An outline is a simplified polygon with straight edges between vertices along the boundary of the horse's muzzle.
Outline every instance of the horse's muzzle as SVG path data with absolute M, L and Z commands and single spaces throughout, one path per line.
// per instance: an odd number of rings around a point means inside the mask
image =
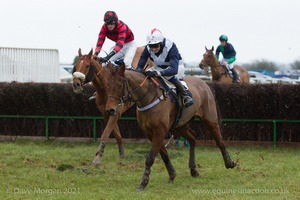
M 204 65 L 201 63 L 200 62 L 199 67 L 202 69 L 204 69 Z
M 83 89 L 83 88 L 80 82 L 78 82 L 74 81 L 72 85 L 73 87 L 73 92 L 77 94 L 82 93 Z
M 107 109 L 106 111 L 108 115 L 112 116 L 116 116 L 117 114 L 117 113 L 116 109 L 110 108 L 112 109 Z

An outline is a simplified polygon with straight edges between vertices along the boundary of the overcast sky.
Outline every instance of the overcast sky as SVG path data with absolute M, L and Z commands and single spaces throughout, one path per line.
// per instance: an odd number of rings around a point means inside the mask
M 237 51 L 237 62 L 245 63 L 263 59 L 277 63 L 288 64 L 300 59 L 300 0 L 205 0 L 154 0 L 150 1 L 136 0 L 35 0 L 2 0 L 0 8 L 1 35 L 0 40 L 0 47 L 38 48 L 59 49 L 60 63 L 72 63 L 74 58 L 77 54 L 78 48 L 82 49 L 83 53 L 87 53 L 90 49 L 95 47 L 99 31 L 103 23 L 103 15 L 108 10 L 114 10 L 118 15 L 120 20 L 124 21 L 134 32 L 136 41 L 139 46 L 144 45 L 147 33 L 154 27 L 160 29 L 164 35 L 175 42 L 186 62 L 200 62 L 206 46 L 210 48 L 219 45 L 218 37 L 222 34 L 226 34 Z M 107 40 L 104 48 L 107 52 L 113 44 Z

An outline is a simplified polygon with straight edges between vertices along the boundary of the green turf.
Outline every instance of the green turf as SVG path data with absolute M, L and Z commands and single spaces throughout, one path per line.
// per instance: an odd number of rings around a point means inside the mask
M 188 148 L 168 148 L 171 160 L 177 172 L 177 176 L 173 184 L 168 184 L 168 174 L 160 157 L 157 157 L 151 171 L 150 182 L 144 192 L 136 192 L 143 173 L 146 154 L 150 148 L 150 144 L 125 144 L 126 159 L 119 158 L 116 144 L 107 144 L 100 165 L 96 167 L 91 164 L 98 144 L 80 142 L 36 141 L 21 140 L 14 142 L 0 142 L 1 153 L 0 168 L 0 187 L 1 199 L 93 199 L 196 199 L 300 199 L 300 169 L 300 149 L 264 147 L 227 147 L 233 160 L 238 161 L 238 166 L 234 169 L 226 169 L 223 162 L 219 149 L 215 147 L 196 147 L 196 162 L 201 176 L 195 178 L 191 177 L 188 168 Z

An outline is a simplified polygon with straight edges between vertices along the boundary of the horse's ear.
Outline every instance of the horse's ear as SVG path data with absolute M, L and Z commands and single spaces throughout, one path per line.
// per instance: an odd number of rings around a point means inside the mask
M 207 47 L 205 46 L 206 51 L 208 51 Z
M 79 57 L 82 57 L 81 48 L 79 48 L 78 53 Z
M 89 58 L 91 58 L 93 53 L 93 49 L 91 49 L 87 56 Z
M 214 47 L 213 45 L 211 50 L 214 51 Z

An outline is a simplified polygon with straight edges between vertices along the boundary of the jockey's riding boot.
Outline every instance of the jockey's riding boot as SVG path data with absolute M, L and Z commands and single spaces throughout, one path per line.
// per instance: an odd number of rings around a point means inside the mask
M 236 71 L 233 67 L 231 70 L 232 71 L 233 79 L 233 83 L 239 83 L 240 82 L 238 73 Z
M 96 93 L 95 91 L 91 97 L 90 96 L 88 100 L 91 101 L 95 99 L 96 97 Z
M 193 105 L 193 100 L 188 94 L 186 90 L 182 84 L 181 84 L 180 80 L 176 79 L 173 84 L 174 84 L 179 94 L 181 94 L 183 99 L 183 103 L 185 107 L 189 107 L 189 106 Z

